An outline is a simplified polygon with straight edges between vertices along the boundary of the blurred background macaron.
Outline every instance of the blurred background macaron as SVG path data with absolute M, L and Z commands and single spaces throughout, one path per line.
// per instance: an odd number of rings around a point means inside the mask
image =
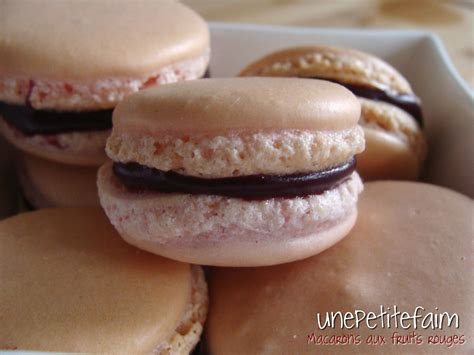
M 207 287 L 200 267 L 168 260 L 136 249 L 123 242 L 99 208 L 70 208 L 66 209 L 50 209 L 21 214 L 0 222 L 0 317 L 0 350 L 25 350 L 84 353 L 128 353 L 189 354 L 199 340 L 207 310 Z
M 353 226 L 357 213 L 356 202 L 363 185 L 355 169 L 355 156 L 364 149 L 363 131 L 359 125 L 360 105 L 354 95 L 343 87 L 326 81 L 282 78 L 229 78 L 191 81 L 163 86 L 142 91 L 129 97 L 120 103 L 114 112 L 112 133 L 107 142 L 107 153 L 113 162 L 100 167 L 98 178 L 100 202 L 111 221 L 125 240 L 141 248 L 170 258 L 198 264 L 228 266 L 252 266 L 276 264 L 304 258 L 318 253 L 342 239 Z
M 47 1 L 7 0 L 0 3 L 0 11 L 3 15 L 0 25 L 0 131 L 14 145 L 25 152 L 62 163 L 92 166 L 98 166 L 106 160 L 104 150 L 106 138 L 110 132 L 112 111 L 116 104 L 127 95 L 147 87 L 200 78 L 204 75 L 208 66 L 210 52 L 208 27 L 204 20 L 189 8 L 177 2 L 140 0 L 134 1 L 95 0 L 75 1 Z
M 362 111 L 360 124 L 364 127 L 366 149 L 358 158 L 358 171 L 364 180 L 389 179 L 417 179 L 422 172 L 427 150 L 426 143 L 422 129 L 423 121 L 420 101 L 405 78 L 394 68 L 382 60 L 369 54 L 350 49 L 325 46 L 309 46 L 284 49 L 270 54 L 253 62 L 241 71 L 240 76 L 274 76 L 312 78 L 332 81 L 342 85 L 349 89 L 360 99 Z
M 272 267 L 239 269 L 233 268 L 212 269 L 209 284 L 211 301 L 206 332 L 206 339 L 211 354 L 313 354 L 317 353 L 340 354 L 356 353 L 361 354 L 429 354 L 472 353 L 474 346 L 472 339 L 474 328 L 472 295 L 474 291 L 472 279 L 473 259 L 473 201 L 464 195 L 438 186 L 411 182 L 386 182 L 367 183 L 359 201 L 359 217 L 354 228 L 342 242 L 314 257 L 298 262 Z M 398 310 L 397 322 L 393 317 L 372 319 L 367 327 L 364 319 L 357 328 L 354 319 L 344 313 L 359 311 L 381 314 L 381 305 L 389 315 Z M 406 311 L 411 318 L 417 307 L 420 316 L 416 329 L 407 316 L 401 324 L 400 315 Z M 370 336 L 379 341 L 381 336 L 385 337 L 386 345 L 370 345 Z M 341 317 L 335 313 L 340 312 L 347 321 L 345 329 L 341 328 Z M 458 322 L 453 318 L 449 326 L 449 317 L 457 314 Z M 430 335 L 437 344 L 429 344 Z
M 99 206 L 99 202 L 96 183 L 97 177 L 97 167 L 92 167 L 74 166 L 55 162 L 24 153 L 17 153 L 17 173 L 20 184 L 22 196 L 21 196 L 28 207 L 35 209 L 54 207 L 76 207 Z

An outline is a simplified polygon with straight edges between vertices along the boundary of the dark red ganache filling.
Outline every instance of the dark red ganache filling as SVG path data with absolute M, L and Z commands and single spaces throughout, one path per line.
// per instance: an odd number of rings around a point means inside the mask
M 203 178 L 183 175 L 170 171 L 164 171 L 144 166 L 137 163 L 114 163 L 112 168 L 115 175 L 128 190 L 135 192 L 152 191 L 164 193 L 178 193 L 212 195 L 216 195 L 253 200 L 259 200 L 273 198 L 290 198 L 321 194 L 348 180 L 355 169 L 356 163 L 355 156 L 352 159 L 342 165 L 325 170 L 316 172 L 286 175 L 268 175 L 264 174 L 221 178 Z
M 24 134 L 28 136 L 39 134 L 45 135 L 71 132 L 98 131 L 108 130 L 112 128 L 112 110 L 86 111 L 80 111 L 76 112 L 68 111 L 36 110 L 28 106 L 22 105 L 16 105 L 0 102 L 0 114 L 6 122 Z
M 356 84 L 344 82 L 333 79 L 321 77 L 311 77 L 309 78 L 330 81 L 339 84 L 345 87 L 357 96 L 376 101 L 381 101 L 386 102 L 398 107 L 411 115 L 418 123 L 420 127 L 423 127 L 423 117 L 420 103 L 420 99 L 416 96 L 411 94 L 400 94 L 392 91 L 387 88 L 384 90 L 372 87 Z

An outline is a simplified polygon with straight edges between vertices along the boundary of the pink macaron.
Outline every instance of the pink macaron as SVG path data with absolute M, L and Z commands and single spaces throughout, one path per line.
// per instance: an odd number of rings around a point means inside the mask
M 423 120 L 421 101 L 415 94 L 410 84 L 404 76 L 388 63 L 373 55 L 348 48 L 325 46 L 305 46 L 282 49 L 269 54 L 246 66 L 241 72 L 241 76 L 299 77 L 326 80 L 343 85 L 357 96 L 361 104 L 361 118 L 360 123 L 364 130 L 366 149 L 359 157 L 357 170 L 364 180 L 392 179 L 417 179 L 422 173 L 427 151 L 427 146 L 423 128 Z
M 363 130 L 357 125 L 361 107 L 354 95 L 340 85 L 316 80 L 277 78 L 233 78 L 229 79 L 210 79 L 174 84 L 146 90 L 131 96 L 118 105 L 114 113 L 114 127 L 107 143 L 107 152 L 112 162 L 100 167 L 98 179 L 99 197 L 108 217 L 125 240 L 141 248 L 170 258 L 199 264 L 244 266 L 278 264 L 304 258 L 318 253 L 336 243 L 346 235 L 355 222 L 357 213 L 356 204 L 362 185 L 356 172 L 354 156 L 364 149 Z
M 146 87 L 199 78 L 205 74 L 209 60 L 209 34 L 207 25 L 199 15 L 178 2 L 137 0 L 116 2 L 111 0 L 59 1 L 44 2 L 21 0 L 9 0 L 0 2 L 0 13 L 4 14 L 0 26 L 0 131 L 16 147 L 28 153 L 59 162 L 79 165 L 100 166 L 105 160 L 105 141 L 110 132 L 112 110 L 118 102 L 128 95 Z

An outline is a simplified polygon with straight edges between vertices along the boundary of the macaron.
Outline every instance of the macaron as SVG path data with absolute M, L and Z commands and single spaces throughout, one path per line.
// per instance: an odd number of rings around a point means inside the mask
M 96 183 L 97 177 L 97 167 L 88 167 L 68 165 L 51 161 L 27 154 L 18 154 L 17 171 L 23 195 L 27 203 L 34 208 L 63 207 L 76 207 L 99 206 L 99 202 Z
M 25 350 L 84 353 L 157 353 L 188 354 L 199 340 L 207 310 L 207 288 L 201 267 L 168 260 L 136 249 L 123 242 L 99 208 L 68 208 L 64 209 L 47 209 L 18 215 L 0 222 L 0 315 L 0 350 Z
M 438 186 L 411 182 L 380 181 L 365 184 L 359 203 L 359 216 L 355 226 L 347 238 L 332 248 L 316 256 L 302 261 L 273 267 L 240 269 L 232 268 L 212 270 L 209 285 L 210 306 L 206 330 L 206 339 L 211 354 L 313 354 L 317 353 L 340 354 L 447 354 L 472 353 L 474 327 L 472 295 L 474 291 L 472 279 L 473 259 L 473 201 L 466 196 Z
M 319 253 L 344 237 L 354 224 L 357 213 L 356 200 L 363 186 L 355 170 L 355 155 L 364 149 L 363 131 L 357 123 L 360 115 L 360 106 L 356 98 L 342 86 L 323 81 L 281 78 L 228 78 L 202 80 L 173 84 L 146 90 L 131 96 L 117 106 L 114 112 L 112 133 L 107 142 L 106 152 L 112 161 L 101 167 L 98 174 L 98 185 L 100 201 L 112 223 L 126 241 L 138 247 L 169 258 L 203 265 L 248 266 L 277 264 L 304 258 Z
M 0 131 L 15 146 L 28 153 L 59 162 L 79 165 L 100 166 L 106 159 L 104 148 L 112 123 L 112 108 L 127 95 L 147 87 L 200 78 L 205 74 L 209 59 L 209 35 L 208 26 L 200 16 L 179 2 L 138 0 L 133 1 L 96 0 L 43 2 L 23 0 L 8 0 L 0 2 L 0 13 L 4 14 L 0 26 Z
M 399 72 L 386 62 L 372 55 L 351 49 L 322 46 L 308 46 L 284 49 L 270 54 L 252 63 L 241 71 L 240 76 L 274 76 L 312 78 L 332 81 L 344 86 L 353 92 L 360 100 L 362 111 L 360 124 L 364 127 L 366 146 L 366 150 L 358 157 L 358 171 L 364 180 L 389 179 L 417 179 L 422 172 L 427 150 L 426 142 L 422 128 L 423 122 L 420 99 L 415 95 L 409 83 Z

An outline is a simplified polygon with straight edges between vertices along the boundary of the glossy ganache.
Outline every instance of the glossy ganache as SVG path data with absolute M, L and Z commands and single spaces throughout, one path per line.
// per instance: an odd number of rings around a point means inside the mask
M 99 131 L 111 129 L 112 125 L 112 110 L 86 111 L 68 111 L 36 110 L 26 105 L 17 105 L 0 102 L 0 114 L 4 120 L 24 134 L 28 136 L 39 134 L 45 135 L 72 132 L 95 131 Z
M 220 178 L 206 178 L 184 175 L 171 171 L 164 171 L 134 163 L 114 163 L 112 167 L 114 174 L 127 189 L 134 192 L 151 191 L 166 193 L 176 193 L 216 195 L 253 200 L 258 200 L 274 198 L 290 198 L 321 194 L 333 188 L 347 180 L 355 169 L 356 160 L 353 158 L 344 164 L 323 171 L 286 175 L 267 175 L 263 174 Z

